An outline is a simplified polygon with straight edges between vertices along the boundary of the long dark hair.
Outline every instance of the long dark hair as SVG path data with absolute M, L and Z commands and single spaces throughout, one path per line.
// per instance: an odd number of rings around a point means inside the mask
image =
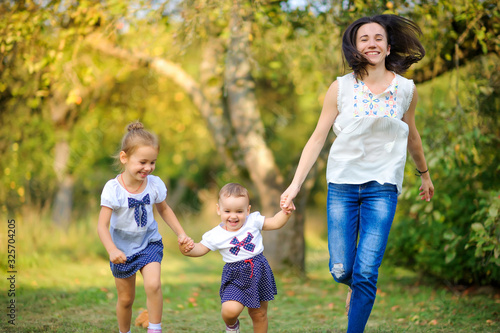
M 364 17 L 357 20 L 350 25 L 343 34 L 342 43 L 342 48 L 345 60 L 356 75 L 362 77 L 368 74 L 366 67 L 371 63 L 356 49 L 356 36 L 359 29 L 362 25 L 369 23 L 376 23 L 382 26 L 387 33 L 388 43 L 391 47 L 389 56 L 386 58 L 385 65 L 387 70 L 402 74 L 407 71 L 411 65 L 421 60 L 425 55 L 425 50 L 419 40 L 422 32 L 416 23 L 406 18 L 395 15 L 389 15 L 383 14 L 370 17 Z

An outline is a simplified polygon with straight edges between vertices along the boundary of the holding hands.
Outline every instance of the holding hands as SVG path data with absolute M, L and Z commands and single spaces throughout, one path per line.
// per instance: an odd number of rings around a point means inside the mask
M 178 242 L 179 248 L 182 253 L 186 253 L 191 251 L 194 247 L 194 242 L 190 237 L 185 234 L 180 234 L 178 237 Z
M 293 185 L 290 185 L 283 193 L 280 198 L 280 207 L 285 214 L 288 215 L 292 213 L 296 208 L 293 202 L 293 200 L 297 195 L 300 189 L 301 188 Z

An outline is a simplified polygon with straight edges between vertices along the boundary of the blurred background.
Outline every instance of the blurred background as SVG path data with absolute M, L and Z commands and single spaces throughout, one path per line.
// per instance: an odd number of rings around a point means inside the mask
M 403 15 L 419 24 L 427 56 L 404 75 L 415 81 L 419 94 L 416 119 L 437 194 L 429 204 L 418 200 L 420 182 L 411 159 L 407 164 L 404 184 L 386 255 L 387 262 L 452 285 L 498 285 L 500 281 L 500 130 L 498 113 L 500 109 L 500 8 L 497 0 L 388 1 L 372 0 L 275 1 L 257 0 L 142 1 L 138 0 L 80 1 L 64 0 L 42 1 L 3 1 L 0 5 L 0 211 L 3 220 L 16 219 L 18 245 L 22 242 L 20 264 L 30 268 L 50 261 L 51 256 L 108 258 L 94 231 L 100 206 L 100 195 L 105 182 L 120 173 L 112 164 L 128 123 L 139 120 L 162 140 L 155 173 L 168 185 L 168 202 L 184 225 L 198 237 L 217 223 L 214 204 L 219 187 L 232 180 L 250 188 L 253 209 L 269 214 L 279 210 L 279 197 L 291 180 L 303 147 L 316 124 L 327 88 L 335 79 L 351 71 L 343 65 L 340 37 L 347 26 L 358 17 L 382 13 Z M 326 206 L 325 161 L 330 144 L 326 146 L 297 199 L 298 210 L 288 225 L 279 232 L 266 234 L 266 251 L 276 269 L 307 273 L 306 255 L 309 243 L 326 239 Z M 1 244 L 7 244 L 7 225 L 0 229 Z M 7 266 L 7 256 L 0 256 L 0 266 Z

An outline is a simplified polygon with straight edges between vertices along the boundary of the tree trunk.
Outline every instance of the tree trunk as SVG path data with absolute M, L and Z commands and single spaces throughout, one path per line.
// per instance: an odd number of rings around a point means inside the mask
M 200 65 L 200 87 L 203 94 L 209 102 L 212 111 L 207 114 L 206 120 L 209 127 L 213 128 L 212 133 L 216 148 L 228 171 L 234 175 L 238 174 L 238 168 L 231 153 L 236 147 L 236 142 L 230 139 L 232 135 L 231 127 L 225 115 L 225 108 L 223 92 L 224 91 L 223 68 L 220 64 L 223 60 L 225 50 L 219 38 L 210 38 L 204 45 L 203 52 L 202 61 Z
M 73 194 L 74 178 L 67 172 L 67 168 L 70 155 L 70 150 L 68 142 L 64 139 L 57 142 L 55 146 L 54 169 L 58 182 L 58 187 L 52 211 L 52 218 L 54 223 L 58 226 L 64 229 L 68 227 L 71 221 L 71 216 L 73 204 Z
M 74 179 L 70 174 L 65 175 L 63 180 L 59 183 L 59 187 L 56 195 L 54 204 L 52 212 L 52 219 L 55 224 L 63 229 L 67 229 L 71 222 L 72 218 L 73 196 L 74 183 L 75 183 Z
M 280 196 L 283 190 L 283 179 L 276 165 L 273 154 L 265 142 L 263 125 L 258 108 L 255 93 L 255 83 L 251 75 L 251 67 L 249 59 L 250 47 L 249 37 L 251 33 L 251 14 L 244 14 L 245 10 L 235 1 L 232 10 L 230 22 L 230 29 L 231 35 L 226 63 L 225 75 L 228 105 L 232 125 L 247 168 L 251 179 L 259 195 L 262 213 L 266 216 L 273 216 L 279 209 Z M 264 234 L 264 241 L 267 257 L 274 267 L 279 270 L 292 267 L 301 272 L 304 270 L 304 263 L 305 245 L 303 233 L 303 215 L 295 215 L 284 228 Z
M 57 191 L 52 209 L 52 218 L 54 223 L 61 228 L 66 229 L 70 225 L 72 217 L 73 201 L 73 192 L 75 180 L 71 174 L 68 167 L 71 152 L 68 138 L 69 138 L 73 125 L 76 120 L 77 114 L 73 108 L 66 103 L 66 94 L 56 86 L 49 103 L 51 119 L 56 129 L 56 143 L 54 149 L 54 163 L 53 167 L 57 178 Z

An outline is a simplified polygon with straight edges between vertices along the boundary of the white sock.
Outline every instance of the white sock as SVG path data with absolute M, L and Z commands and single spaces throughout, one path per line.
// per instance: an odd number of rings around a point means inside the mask
M 154 324 L 150 322 L 148 328 L 151 329 L 161 329 L 161 323 L 155 324 Z
M 131 330 L 127 331 L 129 332 L 125 332 L 127 333 L 131 333 Z M 123 333 L 121 331 L 118 332 Z

